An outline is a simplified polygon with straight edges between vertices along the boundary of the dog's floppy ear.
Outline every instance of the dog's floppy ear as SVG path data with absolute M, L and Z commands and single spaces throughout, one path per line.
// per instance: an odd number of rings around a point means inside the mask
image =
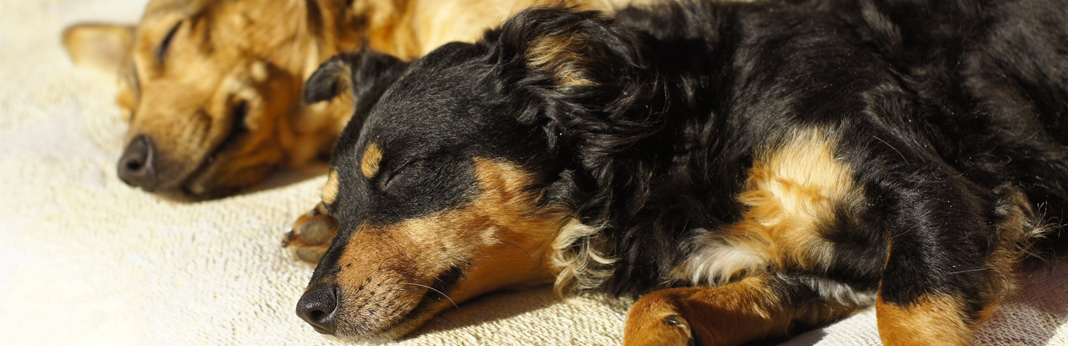
M 586 199 L 596 206 L 583 211 L 593 224 L 604 224 L 627 203 L 615 204 L 614 193 L 635 194 L 631 190 L 642 189 L 645 181 L 654 177 L 649 166 L 634 164 L 628 152 L 634 150 L 667 151 L 649 149 L 670 143 L 665 138 L 663 113 L 669 106 L 667 84 L 653 64 L 646 63 L 646 43 L 633 29 L 595 12 L 576 12 L 565 9 L 527 9 L 494 32 L 488 33 L 484 41 L 492 53 L 489 60 L 495 64 L 497 76 L 518 95 L 525 108 L 515 113 L 521 123 L 540 126 L 547 139 L 548 151 L 558 156 L 553 159 L 567 164 L 567 176 L 553 183 L 550 197 L 565 200 L 577 198 Z
M 642 64 L 635 49 L 638 45 L 633 34 L 613 23 L 598 12 L 589 11 L 577 12 L 561 8 L 541 8 L 523 11 L 503 25 L 497 33 L 488 33 L 487 40 L 496 40 L 503 55 L 513 54 L 524 63 L 527 70 L 547 78 L 554 89 L 563 90 L 624 82 L 633 68 Z
M 543 125 L 548 136 L 550 147 L 569 146 L 578 154 L 604 155 L 624 149 L 632 143 L 653 134 L 658 127 L 651 113 L 661 108 L 663 82 L 658 80 L 656 72 L 643 59 L 641 40 L 634 31 L 596 12 L 577 12 L 562 8 L 537 8 L 525 10 L 505 23 L 500 29 L 487 33 L 484 42 L 491 51 L 490 60 L 497 64 L 497 75 L 520 93 L 529 96 L 523 100 L 533 100 L 523 112 L 515 112 L 522 123 Z
M 331 100 L 346 92 L 359 103 L 376 92 L 380 93 L 402 74 L 407 69 L 408 63 L 390 55 L 371 50 L 364 49 L 356 52 L 343 53 L 335 56 L 320 66 L 309 78 L 305 84 L 303 93 L 304 101 L 309 104 L 318 102 Z
M 62 36 L 62 42 L 75 64 L 97 68 L 105 72 L 117 74 L 121 66 L 130 54 L 134 40 L 134 26 L 130 25 L 99 24 L 92 23 L 90 24 L 76 24 L 65 29 Z
M 305 103 L 311 104 L 323 101 L 329 101 L 336 97 L 343 91 L 350 89 L 349 85 L 351 77 L 351 71 L 347 62 L 339 56 L 335 56 L 326 62 L 320 65 L 304 84 L 303 97 Z

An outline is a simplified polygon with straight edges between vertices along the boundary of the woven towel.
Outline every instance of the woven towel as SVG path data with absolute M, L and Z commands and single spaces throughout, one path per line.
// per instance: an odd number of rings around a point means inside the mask
M 144 0 L 0 0 L 0 345 L 208 345 L 215 344 L 278 345 L 346 344 L 320 336 L 296 316 L 293 309 L 313 269 L 297 262 L 279 245 L 292 220 L 316 202 L 323 177 L 304 174 L 283 175 L 258 191 L 216 201 L 188 204 L 167 202 L 122 184 L 113 172 L 126 128 L 114 103 L 114 79 L 74 68 L 58 43 L 62 27 L 83 20 L 134 22 L 144 7 Z M 467 303 L 436 318 L 400 345 L 611 345 L 620 343 L 625 310 L 592 299 L 578 298 L 562 303 L 546 288 L 518 292 L 493 294 Z M 1021 294 L 1002 309 L 977 337 L 978 344 L 1068 345 L 1068 266 L 1059 266 L 1048 275 L 1037 275 Z M 868 310 L 828 327 L 798 336 L 785 345 L 878 345 L 874 313 Z

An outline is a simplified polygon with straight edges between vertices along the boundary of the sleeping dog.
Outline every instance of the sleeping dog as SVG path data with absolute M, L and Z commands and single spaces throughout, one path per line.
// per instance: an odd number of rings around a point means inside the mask
M 336 221 L 336 236 L 317 223 L 319 243 L 332 238 L 296 311 L 319 332 L 353 338 L 396 338 L 413 330 L 439 312 L 478 295 L 499 289 L 554 282 L 560 292 L 603 292 L 613 295 L 642 295 L 627 315 L 624 345 L 733 345 L 822 326 L 874 304 L 881 338 L 888 345 L 964 345 L 1015 285 L 1014 272 L 1028 255 L 1049 255 L 1063 244 L 1060 225 L 1068 197 L 1068 2 L 1062 1 L 825 1 L 779 3 L 686 3 L 620 11 L 616 17 L 563 9 L 526 10 L 474 43 L 450 43 L 411 63 L 368 50 L 344 55 L 325 63 L 307 84 L 311 101 L 347 94 L 355 99 L 354 119 L 340 136 L 319 208 L 305 219 Z
M 126 146 L 117 166 L 118 176 L 129 185 L 179 199 L 201 199 L 225 196 L 261 181 L 277 167 L 302 167 L 328 154 L 352 112 L 351 102 L 342 101 L 306 106 L 300 102 L 302 84 L 321 62 L 338 53 L 366 46 L 407 59 L 415 58 L 449 41 L 477 39 L 481 33 L 519 10 L 532 5 L 564 3 L 590 9 L 612 10 L 620 4 L 655 0 L 269 0 L 151 0 L 138 25 L 86 24 L 72 26 L 64 32 L 63 42 L 75 62 L 120 75 L 117 100 L 130 126 L 125 139 Z

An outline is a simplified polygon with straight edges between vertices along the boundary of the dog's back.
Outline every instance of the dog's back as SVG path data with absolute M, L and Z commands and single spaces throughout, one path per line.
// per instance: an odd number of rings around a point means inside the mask
M 363 105 L 367 121 L 345 129 L 334 159 L 332 179 L 324 193 L 324 208 L 339 221 L 338 235 L 321 261 L 298 310 L 309 323 L 344 335 L 383 334 L 364 325 L 417 325 L 448 303 L 421 303 L 427 294 L 394 299 L 359 282 L 410 280 L 461 300 L 497 288 L 506 276 L 510 285 L 537 283 L 545 275 L 554 274 L 559 288 L 645 294 L 630 311 L 626 344 L 735 344 L 828 323 L 874 303 L 881 334 L 888 344 L 964 344 L 1015 285 L 1013 271 L 1041 235 L 1058 242 L 1068 183 L 1062 125 L 1063 99 L 1064 17 L 1051 12 L 1024 31 L 1048 31 L 1020 40 L 1002 37 L 1018 19 L 1037 17 L 1035 3 L 968 2 L 814 1 L 752 4 L 694 2 L 623 11 L 615 18 L 557 9 L 527 10 L 475 44 L 453 43 L 393 72 L 375 105 Z M 373 270 L 359 264 L 380 255 L 366 244 L 391 238 L 420 241 L 408 247 L 380 244 L 400 257 L 417 255 L 420 259 Z M 364 300 L 388 300 L 400 306 L 431 306 L 412 319 L 408 311 L 367 319 Z M 529 255 L 518 261 L 499 251 L 500 238 Z M 480 272 L 480 267 L 504 268 L 520 264 L 548 270 Z M 360 79 L 367 73 L 356 59 L 347 78 Z M 403 270 L 430 274 L 418 277 L 392 275 Z M 1028 61 L 1062 60 L 1037 68 Z M 521 226 L 515 220 L 539 220 Z

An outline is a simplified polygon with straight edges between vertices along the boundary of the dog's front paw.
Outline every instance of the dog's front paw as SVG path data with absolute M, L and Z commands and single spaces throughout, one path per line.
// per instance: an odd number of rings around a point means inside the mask
M 317 263 L 326 251 L 337 232 L 337 226 L 331 217 L 326 214 L 321 203 L 311 211 L 295 220 L 291 231 L 287 233 L 283 243 L 294 255 L 299 260 L 313 264 Z
M 638 300 L 631 308 L 628 314 L 625 328 L 623 344 L 627 346 L 662 345 L 675 345 L 684 346 L 697 344 L 690 323 L 678 311 L 679 301 L 676 296 L 664 291 L 650 293 Z

